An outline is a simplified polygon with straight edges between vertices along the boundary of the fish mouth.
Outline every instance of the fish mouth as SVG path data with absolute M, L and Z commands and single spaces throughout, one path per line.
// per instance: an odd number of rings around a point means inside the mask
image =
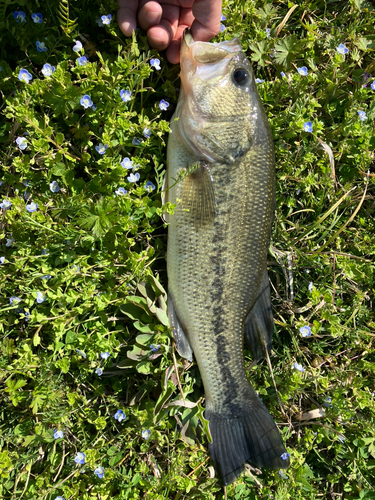
M 238 38 L 221 42 L 214 43 L 198 41 L 194 41 L 190 28 L 186 28 L 183 34 L 181 48 L 181 59 L 182 63 L 186 58 L 193 58 L 194 61 L 199 64 L 214 64 L 233 53 L 242 52 L 242 47 Z
M 181 64 L 181 79 L 184 86 L 188 85 L 188 83 L 195 74 L 200 77 L 204 77 L 205 73 L 210 74 L 214 68 L 215 73 L 218 78 L 225 74 L 229 62 L 235 54 L 242 51 L 242 47 L 238 38 L 218 43 L 195 41 L 189 28 L 185 29 L 182 39 L 180 56 Z

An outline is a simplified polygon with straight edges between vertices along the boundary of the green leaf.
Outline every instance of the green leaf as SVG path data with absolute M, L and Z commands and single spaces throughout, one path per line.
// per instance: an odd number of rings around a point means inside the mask
M 149 361 L 145 360 L 144 360 L 137 364 L 136 368 L 138 372 L 144 375 L 149 375 L 150 373 L 150 369 L 152 365 Z
M 57 144 L 61 145 L 64 141 L 64 135 L 61 133 L 57 133 L 55 137 L 55 140 Z
M 169 327 L 169 321 L 167 313 L 163 310 L 159 308 L 155 308 L 156 310 L 156 315 L 159 320 L 164 326 Z
M 67 344 L 68 344 L 72 343 L 76 341 L 77 337 L 76 333 L 73 331 L 71 330 L 66 333 L 65 342 Z
M 64 175 L 66 171 L 66 167 L 64 163 L 61 162 L 57 162 L 51 169 L 51 173 L 56 176 L 62 176 Z

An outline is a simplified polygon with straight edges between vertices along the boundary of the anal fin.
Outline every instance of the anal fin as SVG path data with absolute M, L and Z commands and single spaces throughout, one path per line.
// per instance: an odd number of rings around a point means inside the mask
M 272 337 L 274 329 L 274 323 L 271 304 L 270 288 L 268 274 L 266 269 L 258 292 L 258 297 L 254 305 L 248 314 L 245 320 L 245 324 L 244 328 L 245 332 L 245 338 L 249 348 L 255 361 L 260 359 L 266 357 L 266 350 L 270 354 L 272 343 Z
M 173 300 L 169 292 L 168 297 L 168 302 L 167 306 L 168 314 L 170 325 L 174 328 L 173 333 L 176 344 L 177 350 L 180 355 L 185 358 L 190 362 L 192 361 L 193 351 L 177 316 L 173 303 Z

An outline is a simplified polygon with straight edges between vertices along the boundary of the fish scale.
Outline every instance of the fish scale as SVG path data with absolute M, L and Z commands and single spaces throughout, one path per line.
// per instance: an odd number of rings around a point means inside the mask
M 232 482 L 244 468 L 245 460 L 262 467 L 285 468 L 290 462 L 281 458 L 285 449 L 275 423 L 247 379 L 243 353 L 245 333 L 254 354 L 270 347 L 273 325 L 266 264 L 275 200 L 273 142 L 267 119 L 257 92 L 250 64 L 245 57 L 237 39 L 219 44 L 194 42 L 188 32 L 184 38 L 181 55 L 181 94 L 171 126 L 167 157 L 167 199 L 176 205 L 174 214 L 169 216 L 167 262 L 169 299 L 168 310 L 180 354 L 190 359 L 193 350 L 204 384 L 206 405 L 205 415 L 209 422 L 212 442 L 209 446 L 214 463 L 225 484 Z M 241 88 L 232 78 L 237 69 L 248 78 L 247 87 Z

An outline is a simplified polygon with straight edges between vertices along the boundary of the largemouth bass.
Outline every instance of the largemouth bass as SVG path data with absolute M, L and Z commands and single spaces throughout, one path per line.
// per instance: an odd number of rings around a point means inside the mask
M 168 140 L 166 193 L 168 201 L 177 204 L 174 214 L 169 216 L 167 263 L 169 287 L 168 311 L 179 353 L 191 361 L 193 351 L 205 386 L 206 414 L 212 439 L 209 448 L 216 468 L 221 474 L 224 484 L 229 484 L 240 474 L 246 461 L 256 466 L 276 469 L 287 468 L 289 462 L 280 434 L 271 416 L 247 379 L 243 353 L 243 343 L 245 336 L 255 358 L 263 357 L 266 348 L 270 351 L 272 334 L 274 327 L 266 262 L 275 203 L 275 182 L 273 140 L 267 119 L 257 91 L 251 66 L 244 54 L 239 39 L 217 43 L 194 42 L 190 32 L 185 31 L 181 49 L 181 92 L 171 124 L 172 132 Z

